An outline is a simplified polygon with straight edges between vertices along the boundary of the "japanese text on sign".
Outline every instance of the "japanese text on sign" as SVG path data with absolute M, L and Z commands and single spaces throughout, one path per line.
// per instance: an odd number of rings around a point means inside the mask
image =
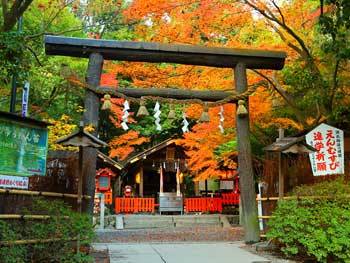
M 29 185 L 29 178 L 27 177 L 14 176 L 0 175 L 0 187 L 3 188 L 9 188 L 24 189 L 28 189 Z
M 313 130 L 306 135 L 306 142 L 317 150 L 317 152 L 309 154 L 311 164 L 313 173 L 314 176 L 318 176 L 332 174 L 344 174 L 344 144 L 343 131 L 334 127 L 330 126 L 326 124 L 321 124 Z
M 45 175 L 46 168 L 46 164 L 48 137 L 46 128 L 30 126 L 17 122 L 0 118 L 0 173 L 10 175 L 26 176 L 35 175 Z

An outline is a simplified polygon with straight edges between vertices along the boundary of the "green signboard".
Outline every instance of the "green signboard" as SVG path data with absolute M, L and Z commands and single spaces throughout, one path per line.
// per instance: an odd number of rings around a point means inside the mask
M 0 118 L 0 174 L 27 176 L 34 175 L 45 175 L 48 140 L 48 135 L 47 128 L 41 127 L 37 127 L 34 125 L 25 124 L 18 121 L 14 121 L 6 118 Z

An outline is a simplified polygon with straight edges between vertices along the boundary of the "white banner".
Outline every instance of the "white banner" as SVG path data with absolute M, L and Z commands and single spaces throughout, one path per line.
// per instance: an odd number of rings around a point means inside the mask
M 28 115 L 27 112 L 28 107 L 29 91 L 30 83 L 28 82 L 26 82 L 23 88 L 22 95 L 22 117 L 26 117 Z
M 9 188 L 24 189 L 28 189 L 29 185 L 29 177 L 13 176 L 4 175 L 0 175 L 0 188 Z
M 314 177 L 315 176 L 319 176 L 333 174 L 344 174 L 344 138 L 343 131 L 329 125 L 323 123 L 321 124 L 306 135 L 306 142 L 317 150 L 317 152 L 308 154 L 309 156 Z

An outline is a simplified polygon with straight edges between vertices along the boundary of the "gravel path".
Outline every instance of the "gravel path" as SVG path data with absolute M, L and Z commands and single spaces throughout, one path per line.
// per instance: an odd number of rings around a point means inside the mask
M 211 227 L 193 227 L 192 228 L 186 227 L 165 228 L 122 230 L 106 230 L 97 232 L 98 240 L 97 242 L 109 243 L 110 242 L 132 243 L 151 242 L 220 242 L 220 241 L 224 242 L 237 241 L 242 240 L 244 235 L 243 228 L 239 227 L 231 227 L 227 228 L 217 227 Z

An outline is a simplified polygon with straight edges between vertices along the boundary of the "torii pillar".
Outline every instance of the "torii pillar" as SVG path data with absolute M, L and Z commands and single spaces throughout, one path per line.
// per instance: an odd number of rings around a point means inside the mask
M 249 109 L 248 114 L 244 116 L 236 116 L 236 123 L 238 154 L 238 167 L 240 191 L 240 195 L 242 216 L 241 217 L 243 221 L 242 223 L 245 227 L 250 229 L 252 231 L 245 231 L 245 239 L 249 242 L 256 242 L 260 240 L 259 230 L 258 213 L 256 206 L 256 195 L 255 190 L 245 191 L 241 189 L 255 189 L 254 172 L 253 174 L 251 151 L 249 121 Z M 238 93 L 244 93 L 247 89 L 247 84 L 246 65 L 242 63 L 238 63 L 234 69 L 235 88 Z M 248 102 L 248 97 L 245 102 L 248 110 L 249 107 Z
M 96 171 L 97 149 L 93 147 L 84 147 L 83 153 L 84 173 L 86 180 L 84 180 L 84 186 L 85 194 L 93 197 L 95 194 L 95 179 Z M 91 132 L 94 136 L 98 137 L 98 127 L 99 115 L 100 101 L 98 96 L 93 92 L 87 89 L 84 100 L 84 106 L 85 110 L 84 115 L 84 126 L 91 125 L 94 127 L 94 131 Z M 93 87 L 98 87 L 100 84 L 101 75 L 103 67 L 104 60 L 101 54 L 97 53 L 91 53 L 89 57 L 88 67 L 86 77 L 86 83 Z M 84 202 L 84 211 L 91 214 L 93 213 L 94 203 L 92 202 Z

